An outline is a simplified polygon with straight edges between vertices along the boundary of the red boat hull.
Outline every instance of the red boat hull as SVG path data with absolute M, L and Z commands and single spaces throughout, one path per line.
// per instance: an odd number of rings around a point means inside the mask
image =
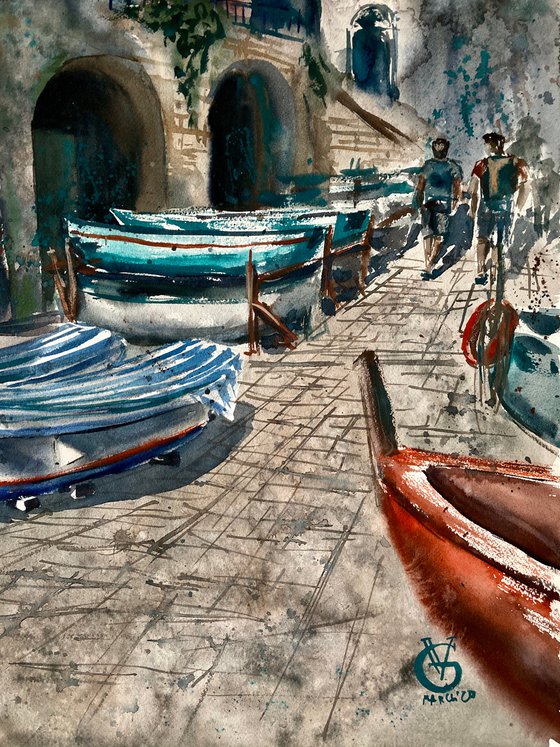
M 469 652 L 498 694 L 511 702 L 526 725 L 546 738 L 560 738 L 560 479 L 548 468 L 520 462 L 503 462 L 399 447 L 392 407 L 382 378 L 378 358 L 369 350 L 360 357 L 362 390 L 372 463 L 392 541 L 416 591 L 433 622 Z
M 552 608 L 554 600 L 534 591 L 448 539 L 442 537 L 400 505 L 402 501 L 389 487 L 383 486 L 383 506 L 392 540 L 417 594 L 426 608 L 431 619 L 448 635 L 455 635 L 460 646 L 468 650 L 478 664 L 482 675 L 488 677 L 498 690 L 523 716 L 528 727 L 545 737 L 560 739 L 560 644 L 556 636 L 560 635 L 560 614 Z

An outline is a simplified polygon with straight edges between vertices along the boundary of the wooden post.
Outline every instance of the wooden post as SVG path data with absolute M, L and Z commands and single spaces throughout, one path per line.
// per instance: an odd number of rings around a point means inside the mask
M 68 240 L 65 243 L 65 251 L 67 267 L 67 301 L 71 316 L 75 320 L 78 315 L 78 297 L 76 276 L 72 251 Z
M 336 293 L 332 281 L 332 251 L 333 225 L 328 228 L 325 238 L 323 254 L 323 262 L 321 283 L 322 297 L 322 305 L 324 313 L 331 315 L 335 313 L 336 309 Z
M 245 355 L 250 355 L 260 352 L 259 337 L 259 319 L 279 333 L 282 339 L 282 344 L 291 349 L 295 347 L 298 338 L 296 334 L 291 330 L 284 323 L 272 310 L 267 304 L 261 301 L 259 297 L 261 285 L 266 282 L 270 282 L 284 277 L 300 267 L 298 265 L 258 275 L 252 261 L 252 253 L 250 249 L 246 275 L 247 295 L 249 307 L 248 332 L 249 342 L 249 349 Z
M 356 207 L 358 202 L 359 202 L 362 183 L 362 177 L 356 177 L 353 182 L 353 206 Z
M 358 288 L 363 297 L 365 295 L 366 282 L 369 269 L 369 263 L 370 261 L 372 248 L 371 241 L 373 234 L 375 223 L 375 219 L 373 213 L 372 212 L 364 238 L 363 247 L 360 257 L 360 272 L 358 282 Z
M 52 270 L 55 287 L 59 296 L 64 314 L 70 322 L 75 322 L 75 317 L 68 299 L 68 290 L 65 282 L 60 272 L 59 260 L 58 260 L 55 249 L 48 249 L 48 254 L 51 258 L 51 265 L 48 271 Z
M 248 356 L 259 352 L 258 320 L 255 312 L 255 301 L 258 301 L 259 290 L 258 285 L 258 276 L 255 270 L 252 259 L 252 250 L 249 250 L 249 255 L 246 273 L 246 288 L 248 303 L 248 329 L 249 349 L 246 353 Z

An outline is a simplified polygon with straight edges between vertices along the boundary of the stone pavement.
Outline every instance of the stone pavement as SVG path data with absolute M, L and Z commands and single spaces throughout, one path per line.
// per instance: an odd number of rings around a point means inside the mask
M 425 618 L 386 535 L 373 487 L 362 406 L 353 362 L 365 348 L 378 352 L 396 413 L 401 442 L 429 449 L 551 462 L 555 456 L 480 399 L 475 372 L 463 362 L 459 334 L 471 309 L 485 298 L 486 289 L 472 284 L 474 257 L 463 255 L 433 281 L 421 280 L 421 249 L 414 245 L 368 286 L 366 297 L 350 303 L 292 352 L 263 354 L 246 360 L 235 423 L 212 422 L 198 441 L 183 450 L 181 467 L 148 466 L 99 482 L 96 496 L 74 503 L 60 495 L 44 500 L 42 510 L 21 521 L 7 506 L 1 509 L 0 635 L 1 745 L 252 746 L 365 745 L 528 746 L 545 744 L 525 731 L 517 715 L 500 705 L 464 654 L 462 687 L 477 691 L 471 702 L 426 707 L 411 668 L 422 637 L 442 635 Z M 551 248 L 539 252 L 539 273 L 532 273 L 533 257 L 508 289 L 519 304 L 550 291 L 555 259 Z

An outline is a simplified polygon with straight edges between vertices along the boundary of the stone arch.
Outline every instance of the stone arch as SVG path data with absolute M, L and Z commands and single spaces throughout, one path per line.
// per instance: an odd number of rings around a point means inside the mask
M 212 134 L 211 144 L 209 190 L 211 204 L 226 209 L 252 209 L 275 202 L 275 197 L 282 192 L 292 172 L 294 159 L 295 109 L 291 88 L 280 72 L 270 63 L 258 60 L 248 60 L 235 63 L 225 70 L 211 93 L 212 101 L 208 117 L 209 127 Z
M 156 210 L 166 205 L 166 149 L 160 102 L 151 80 L 140 64 L 130 59 L 107 55 L 76 58 L 68 61 L 48 80 L 36 102 L 32 124 L 33 151 L 38 241 L 45 261 L 48 247 L 61 248 L 64 240 L 63 220 L 65 213 L 76 212 L 86 219 L 107 220 L 109 208 L 115 205 L 143 210 Z

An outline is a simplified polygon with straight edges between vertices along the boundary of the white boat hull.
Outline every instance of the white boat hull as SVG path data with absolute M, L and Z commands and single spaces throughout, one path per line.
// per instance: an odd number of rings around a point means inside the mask
M 101 294 L 88 290 L 79 293 L 79 317 L 81 321 L 115 331 L 130 340 L 161 342 L 192 337 L 224 342 L 235 342 L 247 337 L 249 305 L 247 300 L 242 298 L 205 301 L 198 299 L 190 301 L 164 296 L 153 296 L 140 301 L 104 298 Z M 316 272 L 313 276 L 288 286 L 268 288 L 264 286 L 259 299 L 270 306 L 274 314 L 285 322 L 293 318 L 300 319 L 305 317 L 319 300 L 320 273 Z
M 91 432 L 74 433 L 61 436 L 52 436 L 9 438 L 0 440 L 0 500 L 14 499 L 20 496 L 33 496 L 54 492 L 74 484 L 107 474 L 119 472 L 145 462 L 154 457 L 169 452 L 196 435 L 204 428 L 208 419 L 208 408 L 198 402 L 163 414 L 130 424 L 98 430 L 93 436 Z

